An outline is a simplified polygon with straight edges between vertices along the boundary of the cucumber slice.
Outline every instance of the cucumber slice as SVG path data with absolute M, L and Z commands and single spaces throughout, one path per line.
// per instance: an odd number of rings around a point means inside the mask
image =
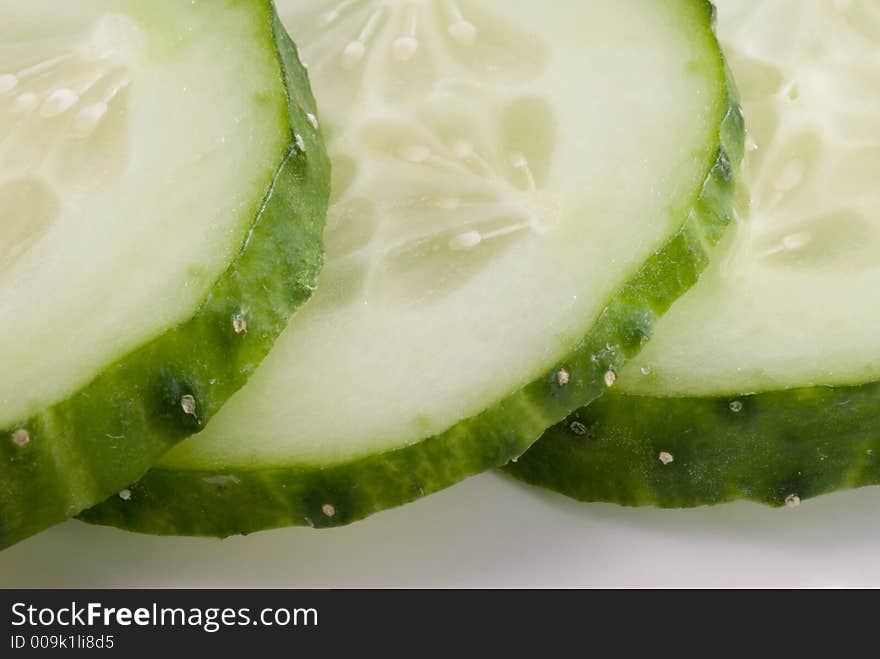
M 544 486 L 579 500 L 617 503 L 626 506 L 651 505 L 666 508 L 687 508 L 745 499 L 773 506 L 795 506 L 810 498 L 840 489 L 880 483 L 880 438 L 876 421 L 880 384 L 840 388 L 814 387 L 733 398 L 636 396 L 612 392 L 546 432 L 521 460 L 505 470 L 532 484 Z
M 129 500 L 112 499 L 85 514 L 86 520 L 154 533 L 226 535 L 292 524 L 334 527 L 403 503 L 519 456 L 548 426 L 608 389 L 627 357 L 638 351 L 661 311 L 696 279 L 711 247 L 729 221 L 733 174 L 741 155 L 741 122 L 705 2 L 686 0 L 555 3 L 515 0 L 499 11 L 494 2 L 298 1 L 281 5 L 309 64 L 328 128 L 336 181 L 327 234 L 328 260 L 322 285 L 252 380 L 200 437 L 184 443 L 132 487 Z
M 523 479 L 557 489 L 579 499 L 668 506 L 693 506 L 746 498 L 773 505 L 790 504 L 840 488 L 880 483 L 880 340 L 876 332 L 878 306 L 870 302 L 880 286 L 880 191 L 874 179 L 880 165 L 880 54 L 880 3 L 868 1 L 821 3 L 728 0 L 720 4 L 720 29 L 742 92 L 752 142 L 744 168 L 741 220 L 725 238 L 724 256 L 715 260 L 701 282 L 664 317 L 650 346 L 624 370 L 615 395 L 583 411 L 547 435 L 511 472 Z M 665 466 L 658 458 L 662 451 L 675 460 Z M 572 437 L 571 425 L 591 438 Z
M 311 293 L 322 258 L 321 235 L 329 192 L 329 162 L 313 122 L 315 106 L 295 50 L 268 0 L 231 3 L 117 0 L 85 0 L 74 2 L 0 0 L 0 229 L 0 313 L 7 322 L 0 343 L 0 507 L 0 548 L 102 501 L 145 472 L 173 443 L 200 429 L 255 368 L 298 305 Z

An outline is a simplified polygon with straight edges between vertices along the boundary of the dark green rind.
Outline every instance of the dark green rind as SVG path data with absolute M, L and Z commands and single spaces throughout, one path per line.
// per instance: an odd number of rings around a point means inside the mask
M 306 112 L 316 113 L 316 105 L 295 49 L 268 1 L 259 3 L 278 51 L 280 73 L 288 86 L 287 121 L 290 127 L 289 146 L 261 208 L 235 260 L 218 279 L 192 319 L 168 331 L 105 369 L 95 380 L 69 398 L 12 427 L 0 430 L 0 548 L 6 547 L 109 497 L 144 474 L 172 445 L 197 431 L 247 379 L 271 348 L 292 314 L 313 292 L 323 258 L 322 235 L 329 195 L 329 161 L 319 132 L 309 123 Z M 233 328 L 233 315 L 244 311 L 248 330 L 237 334 Z M 26 429 L 31 441 L 20 448 L 10 439 L 17 429 Z M 192 395 L 196 402 L 195 415 L 185 414 L 180 401 L 183 395 Z M 296 147 L 295 134 L 301 135 L 307 147 L 304 154 Z
M 558 491 L 578 500 L 636 506 L 650 505 L 667 508 L 687 508 L 745 499 L 773 506 L 791 504 L 837 490 L 880 484 L 880 382 L 841 388 L 819 387 L 765 393 L 737 398 L 662 398 L 615 394 L 606 396 L 548 431 L 520 462 L 506 470 L 521 480 Z M 665 465 L 658 459 L 661 451 L 673 455 L 675 462 Z
M 681 228 L 610 301 L 590 332 L 563 363 L 478 416 L 460 422 L 446 432 L 402 449 L 326 467 L 288 466 L 276 469 L 193 471 L 155 468 L 130 488 L 132 495 L 128 502 L 114 497 L 80 515 L 85 521 L 153 534 L 227 536 L 292 525 L 334 527 L 351 523 L 382 510 L 397 506 L 444 488 L 477 473 L 505 464 L 524 453 L 545 429 L 605 392 L 604 377 L 610 371 L 619 372 L 626 360 L 635 354 L 649 337 L 659 316 L 683 293 L 696 282 L 731 217 L 736 173 L 743 154 L 743 122 L 729 70 L 721 71 L 723 59 L 710 28 L 712 6 L 706 3 L 708 36 L 719 54 L 719 75 L 726 101 L 719 115 L 718 147 L 706 155 L 706 182 L 685 207 L 674 211 L 682 220 Z M 557 384 L 557 374 L 564 367 L 572 376 L 566 387 Z
M 505 467 L 504 471 L 521 481 L 556 491 L 579 501 L 613 503 L 629 507 L 692 508 L 745 500 L 776 507 L 791 505 L 835 491 L 880 485 L 880 381 L 850 386 L 816 386 L 731 397 L 667 397 L 634 395 L 612 392 L 549 429 L 522 459 Z M 670 454 L 674 461 L 666 466 L 660 459 L 661 452 Z

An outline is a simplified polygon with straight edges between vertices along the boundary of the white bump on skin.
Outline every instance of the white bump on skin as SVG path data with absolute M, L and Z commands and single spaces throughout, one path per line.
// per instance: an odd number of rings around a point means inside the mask
M 127 501 L 131 499 L 132 494 L 130 490 L 128 489 L 122 489 L 118 494 L 119 498 L 125 501 Z
M 789 508 L 794 509 L 799 507 L 801 503 L 801 500 L 799 496 L 795 494 L 790 494 L 785 500 L 785 505 Z
M 668 465 L 674 463 L 674 456 L 667 452 L 661 452 L 659 455 L 660 462 L 664 465 Z
M 295 139 L 296 145 L 299 150 L 304 153 L 306 152 L 306 146 L 303 138 L 300 134 L 296 134 Z
M 18 429 L 12 434 L 11 439 L 14 444 L 19 447 L 23 447 L 27 445 L 31 440 L 30 435 L 28 431 L 24 429 Z
M 317 118 L 314 114 L 310 113 L 307 113 L 306 117 L 312 127 L 316 130 L 319 128 L 319 123 Z
M 557 384 L 561 387 L 568 385 L 571 377 L 569 372 L 565 369 L 561 369 L 557 374 L 556 381 L 557 379 Z
M 247 322 L 244 316 L 240 313 L 236 313 L 233 317 L 232 322 L 233 328 L 236 334 L 241 334 L 247 332 Z
M 187 394 L 181 398 L 181 407 L 186 415 L 195 416 L 196 404 L 195 398 L 191 395 Z
M 737 413 L 741 412 L 743 408 L 743 403 L 740 401 L 734 401 L 732 402 L 731 402 L 729 407 L 732 412 Z
M 617 377 L 614 372 L 609 370 L 610 371 L 606 372 L 603 379 L 606 387 L 610 388 L 614 386 L 616 382 Z
M 569 428 L 574 434 L 579 436 L 583 436 L 587 435 L 588 431 L 587 427 L 583 423 L 575 421 L 570 424 Z
M 322 511 L 325 516 L 331 518 L 336 515 L 336 511 L 334 506 L 330 504 L 324 504 L 322 507 Z

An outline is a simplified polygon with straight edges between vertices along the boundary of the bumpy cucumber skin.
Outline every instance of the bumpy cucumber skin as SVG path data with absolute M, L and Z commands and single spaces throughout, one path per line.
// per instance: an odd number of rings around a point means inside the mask
M 667 398 L 610 394 L 550 430 L 509 473 L 529 483 L 550 488 L 577 500 L 669 508 L 688 508 L 745 499 L 772 506 L 797 505 L 800 501 L 837 490 L 880 484 L 880 427 L 877 422 L 880 405 L 880 382 L 840 388 L 815 387 L 732 398 Z M 661 452 L 669 453 L 675 461 L 665 465 L 659 458 Z
M 175 443 L 200 430 L 227 399 L 242 386 L 268 352 L 294 312 L 313 292 L 323 260 L 322 234 L 329 197 L 330 164 L 321 136 L 308 117 L 317 113 L 307 77 L 293 45 L 268 0 L 256 3 L 275 39 L 280 73 L 286 80 L 288 100 L 286 110 L 290 132 L 288 148 L 259 212 L 234 261 L 214 284 L 192 320 L 171 329 L 104 370 L 96 379 L 71 397 L 10 428 L 0 430 L 0 548 L 6 547 L 109 497 L 140 477 Z M 21 447 L 13 440 L 18 430 L 26 430 L 30 440 Z M 183 410 L 182 398 L 188 395 L 195 400 L 194 414 Z M 234 327 L 235 314 L 243 314 L 247 331 Z M 296 146 L 300 135 L 306 151 Z
M 802 501 L 838 491 L 880 485 L 880 380 L 848 386 L 811 386 L 734 396 L 680 396 L 638 395 L 614 392 L 572 414 L 568 419 L 549 429 L 521 460 L 504 468 L 508 474 L 533 485 L 543 487 L 580 501 L 612 503 L 627 507 L 694 508 L 742 500 L 773 507 L 798 506 Z M 661 453 L 667 453 L 674 460 L 666 465 L 660 458 Z
M 685 208 L 677 209 L 683 226 L 610 301 L 590 333 L 559 366 L 476 417 L 464 420 L 445 432 L 411 446 L 341 464 L 322 467 L 305 466 L 247 470 L 182 470 L 155 468 L 130 487 L 131 499 L 113 498 L 83 513 L 81 518 L 89 522 L 160 535 L 228 536 L 293 525 L 306 525 L 320 528 L 342 526 L 439 490 L 475 474 L 503 465 L 523 454 L 544 430 L 581 406 L 601 396 L 606 390 L 606 374 L 620 372 L 626 360 L 636 354 L 651 334 L 658 317 L 697 280 L 731 218 L 736 174 L 743 154 L 744 124 L 729 70 L 722 72 L 725 98 L 715 150 L 706 155 L 706 183 Z M 707 31 L 715 15 L 711 4 L 705 2 Z M 557 376 L 563 367 L 570 375 L 569 383 L 561 387 Z M 713 34 L 709 34 L 719 55 L 719 68 L 723 59 Z

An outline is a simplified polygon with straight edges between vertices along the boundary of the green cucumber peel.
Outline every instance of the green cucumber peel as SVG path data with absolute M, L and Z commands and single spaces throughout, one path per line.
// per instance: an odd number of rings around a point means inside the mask
M 668 398 L 629 396 L 614 391 L 548 431 L 520 463 L 507 467 L 510 474 L 529 483 L 553 489 L 581 501 L 667 508 L 688 508 L 719 504 L 742 499 L 777 507 L 796 507 L 803 501 L 833 491 L 880 484 L 880 435 L 876 431 L 876 414 L 880 385 L 870 384 L 851 387 L 815 387 L 731 398 Z
M 194 444 L 183 445 L 131 486 L 126 500 L 114 497 L 80 515 L 85 521 L 155 534 L 226 536 L 291 525 L 336 527 L 435 492 L 469 476 L 502 465 L 523 454 L 541 433 L 573 410 L 605 393 L 625 364 L 647 341 L 659 316 L 696 280 L 731 218 L 735 180 L 743 149 L 743 125 L 735 91 L 711 28 L 712 12 L 709 3 L 682 1 L 673 6 L 688 18 L 687 28 L 670 21 L 699 44 L 700 52 L 712 63 L 709 89 L 713 100 L 697 162 L 694 183 L 669 212 L 674 221 L 662 240 L 644 255 L 596 305 L 596 315 L 558 357 L 545 360 L 539 372 L 474 413 L 436 431 L 397 442 L 379 437 L 374 445 L 345 452 L 321 445 L 287 457 L 261 434 L 233 433 L 228 428 L 260 424 L 258 408 L 266 415 L 297 404 L 296 398 L 312 392 L 269 386 L 298 366 L 269 363 L 281 353 L 278 347 L 267 364 L 270 375 L 253 380 Z M 293 337 L 325 310 L 326 298 L 336 294 L 334 251 L 330 247 L 324 280 L 314 300 L 298 315 L 279 345 L 295 352 Z M 324 42 L 315 36 L 313 49 L 304 31 L 302 38 L 293 31 L 311 67 L 319 99 L 336 98 L 322 88 L 321 68 L 339 60 L 321 58 Z M 347 44 L 333 41 L 333 55 L 352 67 L 377 45 L 368 38 Z M 411 41 L 392 40 L 387 32 L 376 32 L 402 59 L 428 50 L 413 50 Z M 327 366 L 328 395 L 345 385 L 345 364 L 338 368 Z M 353 422 L 338 408 L 323 421 L 325 432 Z M 431 158 L 428 149 L 407 149 L 403 158 L 419 165 Z M 456 247 L 477 247 L 480 233 L 470 230 L 460 234 Z M 330 153 L 345 143 L 339 124 L 330 126 Z M 325 120 L 349 108 L 322 101 Z M 286 431 L 296 440 L 296 417 L 287 425 L 276 423 L 271 432 Z M 460 20 L 449 31 L 454 41 L 466 35 Z M 376 399 L 375 404 L 392 416 L 396 407 Z M 537 12 L 537 5 L 523 0 L 516 7 Z M 412 181 L 412 170 L 402 167 L 400 180 Z M 344 201 L 338 200 L 330 215 L 338 217 Z M 665 12 L 668 5 L 655 4 L 650 11 Z M 372 401 L 377 395 L 365 388 L 363 396 Z M 419 372 L 411 372 L 413 385 L 420 383 Z M 305 30 L 309 22 L 287 23 Z M 430 418 L 415 421 L 431 429 Z M 632 3 L 634 15 L 644 6 Z M 328 245 L 339 241 L 331 232 Z M 349 35 L 360 34 L 349 25 Z M 363 22 L 370 27 L 368 12 Z
M 6 547 L 53 524 L 60 522 L 110 496 L 128 496 L 125 486 L 142 475 L 174 444 L 201 429 L 223 404 L 247 380 L 287 324 L 290 316 L 313 292 L 323 257 L 322 234 L 329 192 L 329 162 L 315 118 L 318 112 L 295 48 L 269 2 L 253 1 L 242 6 L 260 26 L 258 36 L 266 41 L 266 56 L 275 62 L 274 86 L 283 104 L 277 123 L 284 131 L 282 147 L 270 181 L 254 204 L 256 212 L 244 225 L 232 259 L 212 284 L 190 318 L 167 329 L 101 369 L 87 384 L 0 431 L 0 547 Z
M 880 483 L 878 459 L 880 393 L 873 298 L 877 280 L 876 255 L 879 199 L 875 182 L 878 122 L 875 104 L 879 90 L 866 73 L 877 70 L 876 43 L 880 7 L 871 2 L 803 4 L 756 0 L 719 3 L 721 36 L 741 89 L 749 137 L 740 196 L 741 215 L 701 282 L 672 308 L 658 327 L 654 341 L 623 371 L 616 391 L 554 427 L 508 472 L 520 479 L 584 501 L 607 501 L 629 506 L 694 507 L 744 499 L 772 506 L 791 506 L 821 494 Z

